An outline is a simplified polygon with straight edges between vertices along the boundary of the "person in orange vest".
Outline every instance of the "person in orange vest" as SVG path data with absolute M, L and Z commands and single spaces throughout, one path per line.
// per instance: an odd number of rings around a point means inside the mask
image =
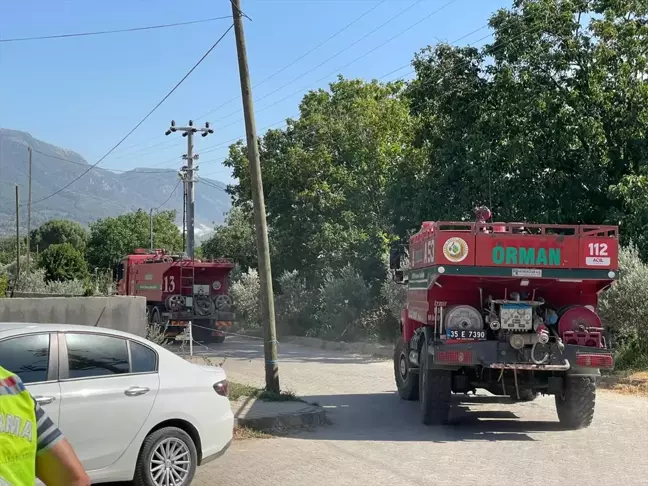
M 37 477 L 48 486 L 90 486 L 90 480 L 71 445 L 26 389 L 19 377 L 0 366 L 0 486 L 34 486 Z

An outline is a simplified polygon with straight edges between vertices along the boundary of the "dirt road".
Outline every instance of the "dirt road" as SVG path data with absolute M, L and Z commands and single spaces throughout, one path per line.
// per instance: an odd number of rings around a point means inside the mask
M 287 344 L 280 344 L 280 373 L 283 387 L 327 408 L 332 425 L 289 437 L 237 441 L 223 458 L 199 470 L 194 484 L 199 486 L 230 485 L 298 485 L 319 486 L 350 485 L 463 485 L 467 484 L 517 486 L 521 484 L 610 486 L 617 485 L 648 485 L 648 399 L 625 396 L 599 390 L 593 426 L 581 431 L 565 432 L 558 430 L 553 397 L 544 397 L 530 403 L 512 404 L 486 394 L 461 400 L 454 406 L 453 426 L 425 427 L 419 422 L 418 402 L 403 402 L 395 393 L 392 363 Z M 234 337 L 214 346 L 211 355 L 219 356 L 231 381 L 263 385 L 262 342 Z

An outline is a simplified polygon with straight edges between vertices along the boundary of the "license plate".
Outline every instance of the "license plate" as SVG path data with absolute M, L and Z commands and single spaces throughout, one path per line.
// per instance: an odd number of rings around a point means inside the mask
M 462 339 L 485 340 L 486 338 L 486 331 L 484 330 L 477 331 L 473 330 L 453 330 L 447 329 L 446 334 L 449 339 Z

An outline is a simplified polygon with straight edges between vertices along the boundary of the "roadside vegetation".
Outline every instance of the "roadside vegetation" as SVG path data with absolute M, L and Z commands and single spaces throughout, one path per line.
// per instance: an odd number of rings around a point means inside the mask
M 621 226 L 621 280 L 601 299 L 600 312 L 616 352 L 618 371 L 648 370 L 648 188 L 648 5 L 645 1 L 612 2 L 599 0 L 516 0 L 511 8 L 496 11 L 488 23 L 494 37 L 481 47 L 443 43 L 425 47 L 413 55 L 413 78 L 408 82 L 340 78 L 307 94 L 301 99 L 299 116 L 286 120 L 286 128 L 268 130 L 259 139 L 269 231 L 279 336 L 299 335 L 349 341 L 392 341 L 398 332 L 399 311 L 404 301 L 404 287 L 394 284 L 386 264 L 388 248 L 395 242 L 404 242 L 426 220 L 471 220 L 472 208 L 485 203 L 499 220 L 560 224 L 612 224 Z M 88 295 L 110 291 L 110 268 L 123 254 L 148 245 L 148 213 L 140 211 L 94 222 L 88 231 L 72 222 L 52 221 L 33 231 L 41 252 L 66 243 L 83 256 L 86 270 L 69 246 L 56 248 L 66 268 L 56 268 L 53 258 L 31 259 L 45 274 L 20 280 L 18 288 L 49 288 L 63 281 Z M 240 264 L 231 276 L 239 327 L 254 332 L 261 328 L 259 286 L 247 148 L 241 140 L 231 146 L 225 163 L 236 182 L 228 187 L 234 207 L 201 250 L 205 257 L 228 257 Z M 154 246 L 179 251 L 182 239 L 172 211 L 155 215 Z M 0 287 L 12 284 L 16 256 L 11 237 L 0 243 Z
M 290 401 L 303 401 L 290 391 L 283 391 L 279 393 L 268 391 L 264 389 L 229 381 L 229 391 L 228 395 L 230 400 L 235 401 L 247 397 L 265 401 L 281 402 Z

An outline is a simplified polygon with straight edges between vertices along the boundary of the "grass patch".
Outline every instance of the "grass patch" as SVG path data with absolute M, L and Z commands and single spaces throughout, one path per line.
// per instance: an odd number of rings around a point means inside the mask
M 229 382 L 229 396 L 230 400 L 238 400 L 244 397 L 250 397 L 266 401 L 303 401 L 292 392 L 288 391 L 282 391 L 279 393 L 271 392 L 264 389 L 258 388 L 248 385 L 233 382 Z
M 615 378 L 613 382 L 609 384 L 605 384 L 602 388 L 606 388 L 619 393 L 627 395 L 645 396 L 648 397 L 648 372 L 644 371 L 639 371 L 635 372 L 629 371 L 625 371 L 611 376 Z
M 240 426 L 235 426 L 233 434 L 234 440 L 259 439 L 266 439 L 274 437 L 270 434 L 257 430 L 246 427 Z

